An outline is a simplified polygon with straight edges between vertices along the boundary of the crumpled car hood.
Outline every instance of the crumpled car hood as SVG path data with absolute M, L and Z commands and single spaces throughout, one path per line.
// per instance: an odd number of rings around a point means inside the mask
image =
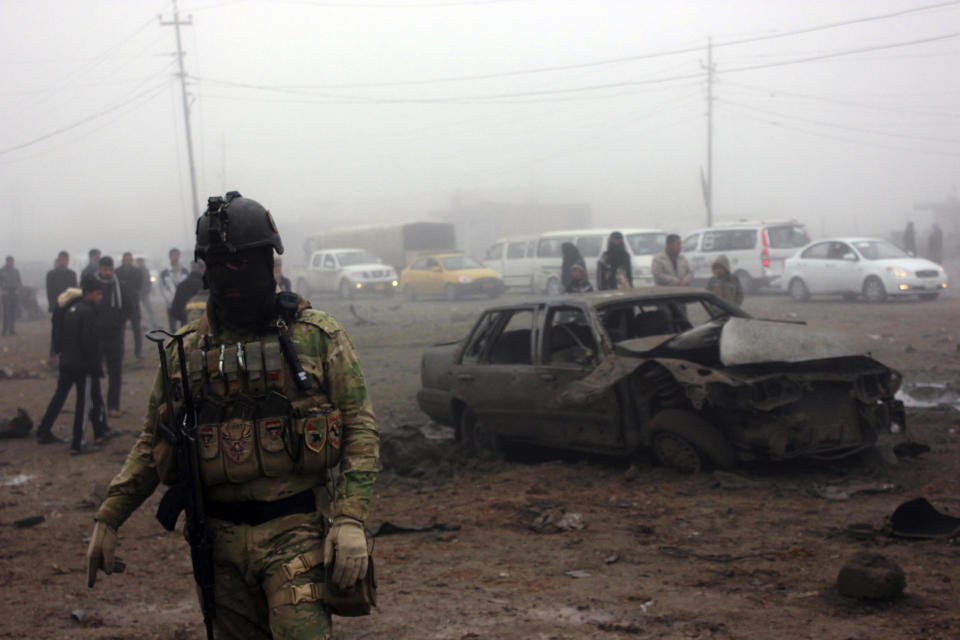
M 770 362 L 800 362 L 863 355 L 862 351 L 851 346 L 849 337 L 844 337 L 837 333 L 821 330 L 815 330 L 803 325 L 746 318 L 731 317 L 723 326 L 720 341 L 720 361 L 725 366 L 756 364 Z

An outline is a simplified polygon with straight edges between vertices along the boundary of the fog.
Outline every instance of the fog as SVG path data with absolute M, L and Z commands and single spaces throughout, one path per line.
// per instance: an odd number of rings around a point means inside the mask
M 492 201 L 588 204 L 590 226 L 654 226 L 682 233 L 706 222 L 700 176 L 707 155 L 706 40 L 714 41 L 714 210 L 716 220 L 797 218 L 816 236 L 846 233 L 886 235 L 915 219 L 920 233 L 933 219 L 915 205 L 954 197 L 960 160 L 960 4 L 880 0 L 784 2 L 488 0 L 289 0 L 180 0 L 182 35 L 190 99 L 200 210 L 207 196 L 235 188 L 272 209 L 294 262 L 301 258 L 301 236 L 331 226 L 426 219 L 456 203 Z M 172 19 L 172 2 L 113 0 L 4 0 L 0 5 L 0 194 L 0 251 L 24 261 L 50 262 L 60 248 L 76 254 L 96 245 L 109 254 L 128 249 L 160 259 L 171 244 L 190 248 L 192 207 L 173 27 L 159 24 Z

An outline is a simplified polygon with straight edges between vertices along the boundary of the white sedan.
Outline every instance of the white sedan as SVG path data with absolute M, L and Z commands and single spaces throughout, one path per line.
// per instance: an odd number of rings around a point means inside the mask
M 806 301 L 811 295 L 830 294 L 840 295 L 852 300 L 861 295 L 869 302 L 882 302 L 889 296 L 917 295 L 924 300 L 935 300 L 947 286 L 947 276 L 943 268 L 931 261 L 912 256 L 888 241 L 872 238 L 836 238 L 816 241 L 803 248 L 785 261 L 783 280 L 794 301 Z

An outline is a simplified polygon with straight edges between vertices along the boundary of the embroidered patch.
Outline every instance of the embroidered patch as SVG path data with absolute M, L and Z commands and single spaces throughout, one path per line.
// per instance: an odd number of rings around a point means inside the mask
M 197 436 L 200 452 L 202 458 L 208 460 L 215 458 L 218 454 L 218 425 L 214 424 L 203 424 L 197 426 Z
M 262 449 L 267 452 L 272 453 L 278 453 L 284 450 L 284 427 L 285 421 L 281 418 L 267 418 L 258 422 L 259 436 Z
M 250 456 L 253 449 L 251 445 L 253 432 L 251 423 L 241 422 L 229 422 L 221 426 L 221 439 L 223 442 L 225 453 L 229 459 L 235 463 L 240 464 L 246 461 Z
M 305 425 L 304 431 L 305 443 L 310 450 L 318 453 L 322 450 L 326 435 L 325 422 L 326 424 L 326 417 L 317 417 L 309 420 Z
M 340 411 L 337 410 L 330 413 L 326 416 L 329 432 L 329 440 L 331 445 L 336 448 L 340 448 L 341 444 L 342 428 L 342 420 Z

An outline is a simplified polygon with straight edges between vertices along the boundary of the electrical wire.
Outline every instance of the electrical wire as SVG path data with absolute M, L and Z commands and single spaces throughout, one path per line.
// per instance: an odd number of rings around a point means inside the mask
M 596 60 L 580 63 L 539 67 L 509 71 L 402 81 L 389 81 L 293 86 L 287 88 L 296 89 L 310 88 L 319 89 L 340 89 L 422 85 L 493 79 L 610 65 L 703 51 L 703 45 L 699 45 L 643 54 Z M 887 13 L 829 23 L 778 33 L 742 38 L 713 44 L 714 49 L 741 45 L 800 35 L 868 22 L 896 18 L 918 13 L 960 5 L 960 0 L 954 0 Z
M 777 117 L 791 119 L 810 124 L 829 127 L 847 131 L 922 141 L 931 141 L 939 143 L 960 144 L 960 139 L 902 134 L 836 123 L 803 117 L 751 106 L 723 99 L 717 99 L 718 103 Z
M 941 156 L 960 157 L 960 152 L 939 151 L 933 150 L 895 146 L 871 141 L 858 140 L 826 133 L 813 131 L 788 124 L 752 116 L 748 114 L 734 112 L 736 116 L 771 126 L 802 133 L 810 136 L 840 141 L 861 146 L 868 146 L 901 152 L 907 152 Z

